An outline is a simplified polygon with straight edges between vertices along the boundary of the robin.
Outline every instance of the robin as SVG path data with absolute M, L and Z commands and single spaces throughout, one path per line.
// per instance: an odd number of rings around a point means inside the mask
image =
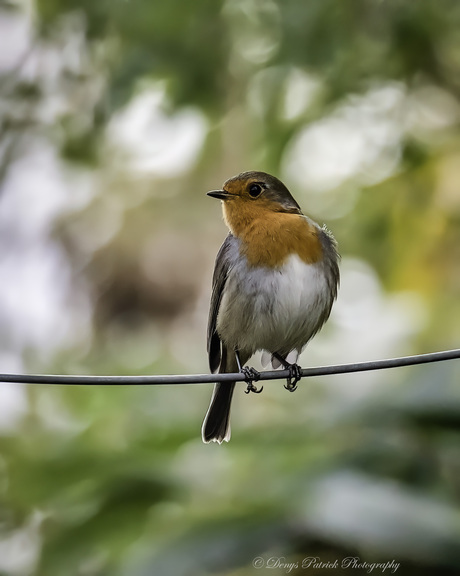
M 207 337 L 207 347 L 211 372 L 225 373 L 244 372 L 249 383 L 247 391 L 259 392 L 250 380 L 256 379 L 257 372 L 243 366 L 256 351 L 263 350 L 262 364 L 270 359 L 274 368 L 282 365 L 290 370 L 292 379 L 288 379 L 287 389 L 294 391 L 300 376 L 300 369 L 296 362 L 298 356 L 310 339 L 317 333 L 328 318 L 337 293 L 339 276 L 337 244 L 331 233 L 303 214 L 298 204 L 283 183 L 275 177 L 263 172 L 249 171 L 226 180 L 222 190 L 209 191 L 207 195 L 222 200 L 223 216 L 229 232 L 217 255 L 214 269 Z M 215 383 L 211 402 L 202 426 L 202 437 L 204 443 L 230 441 L 230 411 L 235 382 Z

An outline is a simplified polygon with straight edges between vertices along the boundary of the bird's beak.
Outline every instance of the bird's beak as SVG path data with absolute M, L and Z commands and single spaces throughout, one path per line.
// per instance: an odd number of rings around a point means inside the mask
M 207 192 L 207 193 L 208 196 L 222 200 L 224 200 L 228 198 L 228 197 L 232 195 L 223 190 L 216 190 Z

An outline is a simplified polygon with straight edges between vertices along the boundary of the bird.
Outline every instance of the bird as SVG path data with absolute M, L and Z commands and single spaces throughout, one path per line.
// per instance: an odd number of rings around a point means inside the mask
M 258 374 L 256 370 L 244 366 L 254 353 L 261 350 L 263 363 L 270 359 L 274 368 L 282 365 L 290 370 L 295 383 L 288 379 L 287 390 L 294 391 L 301 374 L 296 362 L 299 354 L 328 319 L 337 294 L 340 279 L 337 243 L 330 231 L 302 213 L 301 208 L 284 184 L 276 177 L 261 171 L 246 171 L 226 180 L 221 189 L 207 192 L 208 196 L 221 200 L 224 220 L 230 231 L 217 254 L 212 281 L 212 288 L 207 333 L 207 350 L 211 373 L 228 373 L 243 372 L 247 377 L 248 391 L 261 392 L 252 384 Z M 219 382 L 215 384 L 210 404 L 202 425 L 202 439 L 204 443 L 230 441 L 230 412 L 235 382 Z

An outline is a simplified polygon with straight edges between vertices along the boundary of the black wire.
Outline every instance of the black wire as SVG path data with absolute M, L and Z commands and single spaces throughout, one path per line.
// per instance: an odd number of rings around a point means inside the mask
M 49 375 L 19 374 L 0 374 L 0 382 L 35 384 L 66 385 L 160 385 L 192 384 L 222 382 L 247 381 L 247 377 L 241 373 L 228 373 L 222 374 L 170 375 L 148 376 L 123 376 Z M 301 373 L 302 377 L 307 377 L 377 370 L 436 362 L 460 358 L 460 349 L 451 350 L 433 353 L 382 360 L 302 369 Z M 261 371 L 259 380 L 267 380 L 286 379 L 290 374 L 289 370 Z

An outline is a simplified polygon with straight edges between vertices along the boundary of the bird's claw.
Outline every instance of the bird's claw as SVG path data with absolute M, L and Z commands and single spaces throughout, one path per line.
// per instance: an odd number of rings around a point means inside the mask
M 287 391 L 294 392 L 297 388 L 297 384 L 300 380 L 302 376 L 301 370 L 302 371 L 301 367 L 297 364 L 290 364 L 286 367 L 289 371 L 289 375 L 287 379 L 287 384 L 284 386 Z
M 257 388 L 251 381 L 249 382 L 248 383 L 247 388 L 245 391 L 246 394 L 248 394 L 251 392 L 258 394 L 260 394 L 263 390 L 263 386 L 262 386 L 259 388 Z
M 245 391 L 246 394 L 249 394 L 251 392 L 259 394 L 263 389 L 263 385 L 258 389 L 253 382 L 259 380 L 261 376 L 259 372 L 253 368 L 244 367 L 240 370 L 244 374 L 247 385 L 247 389 Z

